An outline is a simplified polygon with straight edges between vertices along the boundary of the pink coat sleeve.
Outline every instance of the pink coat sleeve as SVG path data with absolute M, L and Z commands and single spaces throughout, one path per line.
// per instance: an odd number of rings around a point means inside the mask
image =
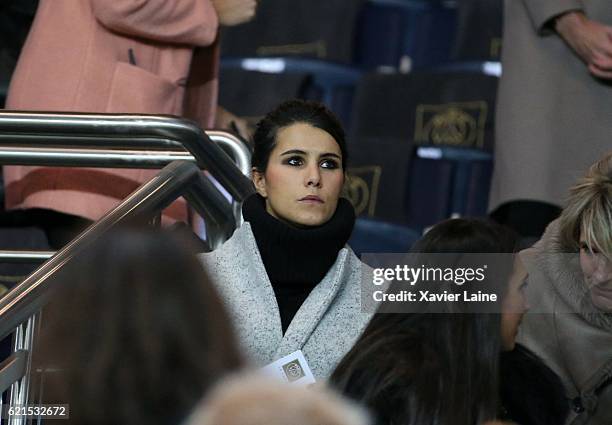
M 91 0 L 92 10 L 97 20 L 104 26 L 112 30 L 123 34 L 166 43 L 205 46 L 209 45 L 215 40 L 218 27 L 218 17 L 210 0 Z

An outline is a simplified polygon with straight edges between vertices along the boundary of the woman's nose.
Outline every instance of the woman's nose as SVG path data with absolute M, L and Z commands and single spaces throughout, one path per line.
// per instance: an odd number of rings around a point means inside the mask
M 321 183 L 321 175 L 318 166 L 311 166 L 307 168 L 306 183 L 306 185 L 309 186 L 319 187 Z

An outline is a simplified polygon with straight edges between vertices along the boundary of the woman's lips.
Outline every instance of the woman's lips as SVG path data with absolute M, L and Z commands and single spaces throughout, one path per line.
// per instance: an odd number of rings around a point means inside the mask
M 317 196 L 313 195 L 309 195 L 298 200 L 301 202 L 314 203 L 323 203 L 323 200 Z

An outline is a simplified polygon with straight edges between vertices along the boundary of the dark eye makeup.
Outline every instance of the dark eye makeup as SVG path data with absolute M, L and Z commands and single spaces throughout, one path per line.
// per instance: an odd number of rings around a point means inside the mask
M 324 158 L 320 160 L 319 166 L 322 168 L 331 170 L 340 168 L 339 161 L 334 158 Z M 299 156 L 292 156 L 284 159 L 283 164 L 296 167 L 304 165 L 305 161 L 303 157 Z
M 297 156 L 294 156 L 287 158 L 282 162 L 291 166 L 299 166 L 303 165 L 304 161 L 301 157 Z
M 322 159 L 320 165 L 321 167 L 329 169 L 335 169 L 339 168 L 339 164 L 337 160 L 328 158 L 326 159 Z

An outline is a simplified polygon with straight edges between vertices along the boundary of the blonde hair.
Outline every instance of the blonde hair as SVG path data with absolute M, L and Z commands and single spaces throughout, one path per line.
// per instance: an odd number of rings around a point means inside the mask
M 561 246 L 571 252 L 576 252 L 580 247 L 580 234 L 582 230 L 586 244 L 591 249 L 596 248 L 608 258 L 612 260 L 612 152 L 610 152 L 601 159 L 591 166 L 585 176 L 578 181 L 570 190 L 567 205 L 560 217 L 560 238 Z
M 255 375 L 247 375 L 234 377 L 221 382 L 203 401 L 190 418 L 186 425 L 369 425 L 369 420 L 363 410 L 330 390 L 323 387 L 310 388 L 286 384 Z

